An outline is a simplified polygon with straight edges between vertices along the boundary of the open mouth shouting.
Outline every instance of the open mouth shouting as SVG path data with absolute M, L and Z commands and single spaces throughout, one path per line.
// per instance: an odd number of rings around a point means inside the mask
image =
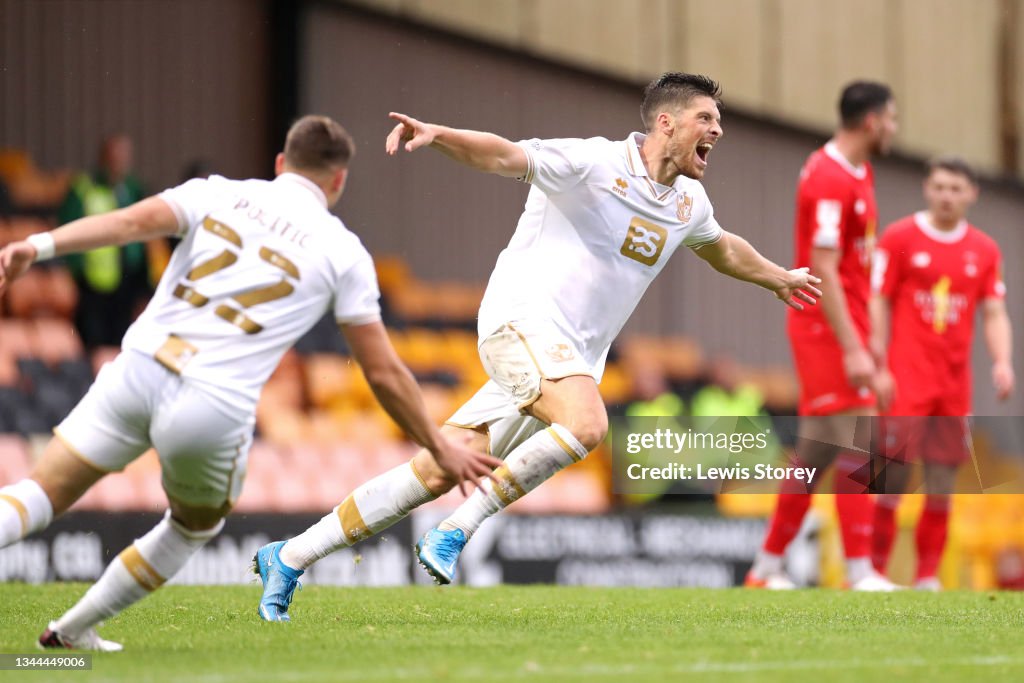
M 708 157 L 714 144 L 714 142 L 704 141 L 697 145 L 695 149 L 697 160 L 697 166 L 702 169 L 706 168 Z

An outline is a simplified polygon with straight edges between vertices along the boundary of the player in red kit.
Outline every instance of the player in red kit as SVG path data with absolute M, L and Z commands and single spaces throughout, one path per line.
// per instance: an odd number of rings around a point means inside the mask
M 815 312 L 789 316 L 787 327 L 801 389 L 796 457 L 801 466 L 828 467 L 853 440 L 857 418 L 874 414 L 875 399 L 871 389 L 877 366 L 869 351 L 869 277 L 877 220 L 871 157 L 887 153 L 897 129 L 895 104 L 891 90 L 882 83 L 858 81 L 845 86 L 839 102 L 841 125 L 831 140 L 811 155 L 801 171 L 796 204 L 796 263 L 808 267 L 822 278 L 823 296 Z M 853 495 L 865 490 L 863 486 L 853 487 L 849 475 L 859 466 L 853 459 L 837 458 L 836 491 L 846 494 L 835 497 L 847 561 L 847 583 L 857 590 L 890 590 L 895 586 L 872 569 L 870 558 L 872 503 L 870 495 Z M 784 484 L 764 543 L 745 582 L 748 587 L 794 588 L 783 567 L 783 552 L 798 532 L 810 503 L 810 492 L 795 480 Z
M 966 211 L 976 200 L 979 192 L 973 170 L 960 159 L 949 157 L 931 162 L 923 188 L 928 209 L 904 218 L 887 227 L 876 252 L 871 305 L 872 350 L 889 361 L 882 369 L 877 386 L 880 407 L 885 414 L 881 454 L 885 459 L 885 491 L 903 491 L 909 469 L 898 465 L 920 460 L 923 464 L 926 501 L 915 534 L 917 556 L 916 587 L 938 591 L 937 571 L 946 540 L 950 496 L 957 467 L 971 457 L 965 418 L 971 412 L 971 348 L 976 308 L 981 305 L 984 335 L 993 361 L 992 382 L 999 400 L 1009 397 L 1015 383 L 1011 360 L 1011 329 L 1005 305 L 1000 250 L 991 238 L 966 221 Z M 895 532 L 895 511 L 899 497 L 898 493 L 881 495 L 876 506 L 872 560 L 879 573 L 886 570 Z

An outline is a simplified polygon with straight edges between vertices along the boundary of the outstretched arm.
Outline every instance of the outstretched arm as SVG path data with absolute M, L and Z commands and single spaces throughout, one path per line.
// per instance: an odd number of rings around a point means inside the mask
M 150 197 L 128 207 L 107 213 L 78 219 L 47 233 L 32 236 L 29 240 L 14 242 L 5 246 L 0 252 L 0 295 L 8 284 L 22 275 L 37 260 L 89 250 L 103 246 L 124 244 L 177 234 L 179 228 L 177 216 L 168 204 L 158 197 Z M 40 253 L 41 248 L 52 253 Z
M 525 151 L 518 145 L 503 137 L 490 133 L 451 128 L 422 122 L 402 114 L 393 112 L 388 115 L 398 122 L 386 139 L 386 152 L 390 155 L 395 155 L 403 141 L 405 151 L 412 152 L 421 147 L 429 145 L 453 159 L 478 170 L 508 177 L 524 177 L 528 169 L 528 159 Z
M 482 477 L 491 477 L 491 470 L 502 463 L 497 459 L 446 439 L 428 416 L 420 389 L 411 373 L 398 357 L 382 323 L 378 321 L 361 325 L 342 325 L 341 329 L 355 359 L 359 364 L 380 405 L 413 440 L 431 452 L 440 467 L 450 473 L 465 494 L 465 482 L 479 487 Z
M 787 270 L 767 259 L 754 249 L 744 238 L 724 230 L 722 236 L 717 242 L 702 246 L 694 252 L 706 261 L 717 271 L 735 278 L 755 284 L 771 291 L 786 304 L 798 310 L 803 310 L 803 302 L 813 306 L 822 293 L 814 286 L 822 281 L 808 272 L 807 268 Z
M 1013 390 L 1015 382 L 1014 372 L 1012 366 L 1012 331 L 1004 300 L 1000 298 L 990 298 L 983 301 L 982 305 L 984 334 L 989 353 L 993 361 L 992 372 L 992 381 L 999 399 L 1004 400 L 1010 396 Z

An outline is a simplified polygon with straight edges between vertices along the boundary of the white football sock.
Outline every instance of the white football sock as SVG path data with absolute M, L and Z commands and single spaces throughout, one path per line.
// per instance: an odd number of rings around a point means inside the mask
M 566 428 L 558 424 L 553 424 L 546 429 L 534 435 L 515 448 L 505 459 L 503 464 L 493 472 L 501 483 L 497 486 L 490 478 L 483 481 L 484 492 L 476 488 L 469 498 L 438 526 L 443 530 L 461 529 L 469 539 L 485 520 L 534 489 L 562 469 L 586 457 L 588 451 Z
M 318 560 L 337 550 L 354 544 L 389 527 L 407 515 L 413 509 L 437 497 L 430 492 L 410 461 L 372 479 L 359 487 L 331 512 L 301 534 L 291 539 L 280 550 L 281 561 L 291 568 L 304 570 Z
M 858 582 L 872 574 L 874 570 L 869 557 L 861 557 L 846 559 L 846 579 L 849 584 L 853 584 Z
M 162 521 L 144 536 L 119 554 L 111 563 L 100 578 L 73 607 L 56 621 L 56 630 L 73 638 L 103 620 L 118 613 L 158 588 L 177 573 L 198 550 L 219 533 L 225 523 L 222 519 L 212 530 L 190 531 L 171 518 L 169 510 Z
M 770 576 L 784 573 L 784 556 L 774 554 L 761 550 L 757 555 L 751 571 L 754 576 L 759 579 L 764 579 Z
M 53 511 L 51 502 L 39 484 L 31 479 L 24 479 L 14 484 L 0 488 L 0 548 L 5 547 L 36 531 L 44 529 L 52 520 Z

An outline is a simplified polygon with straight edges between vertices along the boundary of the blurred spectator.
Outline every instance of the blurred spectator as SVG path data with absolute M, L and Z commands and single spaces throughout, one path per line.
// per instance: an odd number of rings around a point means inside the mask
M 711 360 L 708 366 L 707 375 L 708 384 L 693 395 L 691 413 L 695 416 L 711 416 L 715 417 L 736 416 L 756 416 L 764 414 L 763 405 L 763 398 L 760 391 L 752 384 L 741 381 L 739 368 L 735 360 L 727 356 L 720 356 Z
M 629 417 L 677 416 L 683 415 L 685 408 L 683 399 L 673 392 L 669 386 L 664 372 L 660 366 L 652 363 L 644 364 L 634 362 L 631 372 L 634 400 L 627 406 L 625 414 Z
M 135 243 L 122 246 L 110 246 L 67 257 L 67 262 L 81 295 L 74 322 L 86 348 L 118 345 L 129 326 L 152 292 L 151 270 L 146 245 Z M 104 139 L 100 149 L 98 169 L 91 173 L 80 173 L 73 181 L 58 214 L 59 222 L 63 224 L 85 216 L 99 214 L 131 205 L 144 197 L 142 185 L 132 173 L 133 147 L 131 139 L 122 133 Z
M 192 179 L 199 178 L 205 179 L 213 175 L 213 169 L 212 165 L 208 160 L 201 158 L 196 158 L 187 163 L 183 170 L 181 180 L 182 183 Z

